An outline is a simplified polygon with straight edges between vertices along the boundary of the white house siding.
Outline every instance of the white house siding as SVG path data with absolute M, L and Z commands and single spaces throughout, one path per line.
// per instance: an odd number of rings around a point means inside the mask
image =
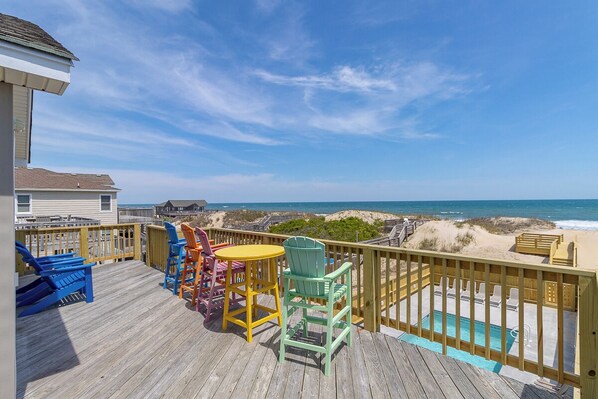
M 14 86 L 13 91 L 13 111 L 15 127 L 15 160 L 18 166 L 26 166 L 29 159 L 29 132 L 30 122 L 31 96 L 32 96 L 31 89 L 24 87 Z
M 115 192 L 87 192 L 65 191 L 38 191 L 16 190 L 16 194 L 30 194 L 32 205 L 31 216 L 50 216 L 54 215 L 67 216 L 69 215 L 90 218 L 100 220 L 102 224 L 117 224 L 117 197 Z M 112 195 L 112 208 L 111 212 L 100 212 L 100 195 Z M 24 214 L 17 214 L 17 216 L 24 216 Z

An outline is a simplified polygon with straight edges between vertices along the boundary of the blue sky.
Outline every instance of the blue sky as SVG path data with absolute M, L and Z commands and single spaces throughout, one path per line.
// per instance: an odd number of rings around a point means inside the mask
M 118 198 L 125 203 L 150 203 L 172 198 L 203 198 L 212 202 L 580 198 L 598 198 L 598 44 L 598 7 L 595 2 L 465 2 L 461 1 L 365 2 L 288 2 L 272 0 L 218 2 L 174 0 L 99 2 L 68 0 L 3 1 L 2 12 L 38 23 L 81 59 L 73 69 L 71 86 L 62 97 L 37 92 L 34 99 L 32 166 L 72 172 L 85 171 L 109 173 L 122 190 Z

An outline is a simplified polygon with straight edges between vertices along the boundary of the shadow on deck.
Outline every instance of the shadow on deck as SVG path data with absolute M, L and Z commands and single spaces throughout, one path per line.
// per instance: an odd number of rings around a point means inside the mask
M 380 333 L 372 333 L 355 326 L 353 347 L 341 346 L 333 360 L 331 376 L 325 378 L 319 358 L 314 353 L 288 348 L 286 363 L 277 363 L 280 330 L 277 324 L 267 323 L 254 331 L 254 342 L 248 345 L 241 329 L 233 324 L 226 333 L 221 331 L 221 317 L 207 323 L 188 304 L 161 287 L 163 275 L 139 262 L 131 261 L 100 266 L 94 269 L 95 303 L 74 303 L 17 320 L 17 358 L 18 398 L 37 398 L 177 397 L 186 398 L 336 397 L 461 398 L 543 398 L 556 397 L 549 392 L 490 372 L 406 343 Z M 310 332 L 310 340 L 322 340 L 322 330 L 315 327 Z

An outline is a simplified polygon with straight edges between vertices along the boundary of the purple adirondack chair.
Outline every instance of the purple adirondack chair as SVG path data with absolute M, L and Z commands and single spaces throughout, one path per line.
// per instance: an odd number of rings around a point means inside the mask
M 228 262 L 218 262 L 211 247 L 207 233 L 203 230 L 199 228 L 195 228 L 195 232 L 201 244 L 203 261 L 200 282 L 198 289 L 197 311 L 201 311 L 200 305 L 205 305 L 205 321 L 208 322 L 213 312 L 218 309 L 222 309 L 225 291 L 225 287 Z M 238 280 L 240 274 L 245 272 L 245 264 L 242 262 L 232 262 L 232 283 Z M 233 303 L 239 302 L 233 292 Z

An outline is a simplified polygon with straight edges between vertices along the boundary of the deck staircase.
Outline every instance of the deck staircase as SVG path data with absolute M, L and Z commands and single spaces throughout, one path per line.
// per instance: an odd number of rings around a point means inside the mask
M 550 257 L 550 263 L 554 265 L 567 266 L 577 266 L 577 247 L 575 241 L 570 241 L 568 242 L 562 242 L 557 245 L 555 253 Z
M 576 240 L 568 241 L 564 241 L 564 235 L 528 233 L 522 233 L 516 237 L 515 244 L 515 251 L 519 253 L 546 256 L 549 258 L 549 263 L 553 265 L 565 266 L 569 266 L 573 267 L 577 266 L 577 247 Z

